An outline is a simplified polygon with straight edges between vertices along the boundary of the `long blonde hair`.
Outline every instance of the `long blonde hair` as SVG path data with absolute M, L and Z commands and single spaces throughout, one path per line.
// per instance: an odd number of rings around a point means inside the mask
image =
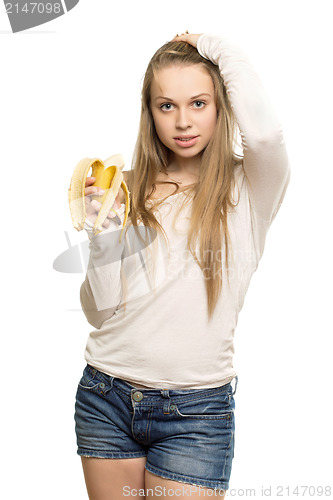
M 158 70 L 176 64 L 189 66 L 198 64 L 206 70 L 213 80 L 217 113 L 217 120 L 213 136 L 201 155 L 201 161 L 199 179 L 196 185 L 189 189 L 193 195 L 192 210 L 187 240 L 187 248 L 191 253 L 204 274 L 207 297 L 207 308 L 209 321 L 213 314 L 222 289 L 222 261 L 216 257 L 221 255 L 221 246 L 224 239 L 226 268 L 228 273 L 230 238 L 227 223 L 227 214 L 230 208 L 235 206 L 231 194 L 234 184 L 234 168 L 243 161 L 234 151 L 237 124 L 218 66 L 201 56 L 195 48 L 185 42 L 168 42 L 158 49 L 150 61 L 144 76 L 141 94 L 141 115 L 138 136 L 134 151 L 130 176 L 131 208 L 129 216 L 133 225 L 137 227 L 137 221 L 141 221 L 144 225 L 166 234 L 153 213 L 151 207 L 147 208 L 146 203 L 149 196 L 155 191 L 157 175 L 161 171 L 166 175 L 169 158 L 169 150 L 160 140 L 156 132 L 150 105 L 151 96 L 150 91 L 152 82 Z M 194 250 L 198 235 L 200 243 L 199 260 Z M 176 185 L 176 193 L 179 187 L 177 182 L 165 182 Z

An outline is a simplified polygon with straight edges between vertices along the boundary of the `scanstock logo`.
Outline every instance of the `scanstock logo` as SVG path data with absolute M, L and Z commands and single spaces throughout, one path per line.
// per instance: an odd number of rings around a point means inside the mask
M 8 2 L 4 0 L 5 7 L 13 33 L 19 32 L 37 26 L 44 24 L 66 13 L 75 7 L 79 2 L 79 0 L 70 0 L 44 1 L 28 2 L 24 0 L 17 0 L 13 2 Z

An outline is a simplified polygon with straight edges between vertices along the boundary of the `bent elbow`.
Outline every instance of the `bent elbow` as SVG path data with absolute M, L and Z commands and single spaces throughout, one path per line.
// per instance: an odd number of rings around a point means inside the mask
M 252 136 L 247 138 L 246 148 L 256 151 L 266 151 L 272 148 L 281 147 L 285 147 L 285 141 L 283 132 L 281 127 L 279 126 L 272 129 L 268 129 L 257 133 L 253 133 Z

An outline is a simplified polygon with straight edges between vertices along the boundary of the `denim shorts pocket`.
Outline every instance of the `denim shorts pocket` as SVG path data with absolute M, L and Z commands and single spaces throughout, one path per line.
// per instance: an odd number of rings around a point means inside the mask
M 222 419 L 231 420 L 233 412 L 233 407 L 230 401 L 230 390 L 218 393 L 216 393 L 207 397 L 198 398 L 178 403 L 173 405 L 173 409 L 176 415 L 182 418 L 207 420 Z
M 83 374 L 79 382 L 78 388 L 86 391 L 98 393 L 105 397 L 107 392 L 111 389 L 111 385 L 107 379 L 107 377 L 96 369 L 88 365 L 87 365 L 83 372 Z

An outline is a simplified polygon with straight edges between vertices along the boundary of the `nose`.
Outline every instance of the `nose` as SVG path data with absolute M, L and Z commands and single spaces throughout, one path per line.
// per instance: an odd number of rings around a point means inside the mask
M 176 122 L 176 127 L 180 129 L 187 129 L 187 128 L 192 126 L 192 122 L 189 109 L 184 108 L 179 108 L 177 115 Z

